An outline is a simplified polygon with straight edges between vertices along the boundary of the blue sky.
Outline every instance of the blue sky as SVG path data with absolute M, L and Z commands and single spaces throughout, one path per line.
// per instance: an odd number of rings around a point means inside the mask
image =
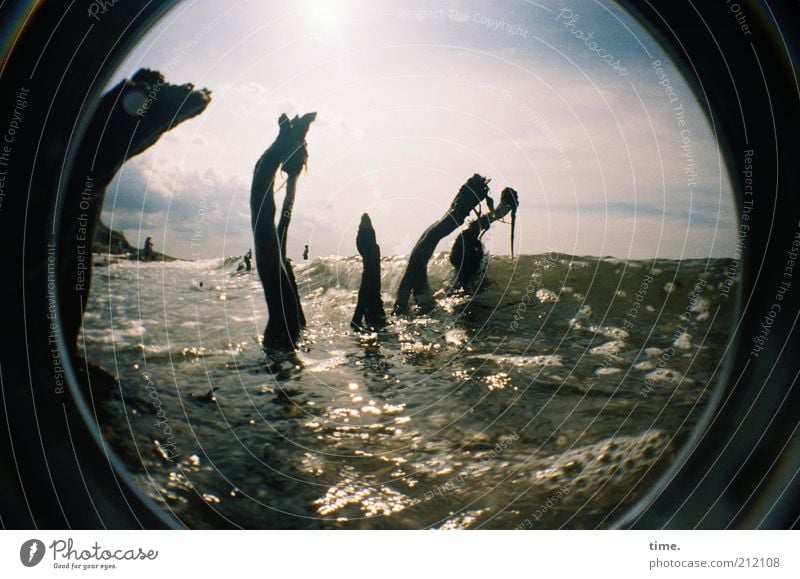
M 108 192 L 103 219 L 138 244 L 151 235 L 159 248 L 177 256 L 206 258 L 242 253 L 252 245 L 249 224 L 249 189 L 254 163 L 276 135 L 278 115 L 318 111 L 318 119 L 309 132 L 310 165 L 300 182 L 290 235 L 289 255 L 297 258 L 307 243 L 313 255 L 355 254 L 355 232 L 362 211 L 370 212 L 384 254 L 407 253 L 424 228 L 444 212 L 461 184 L 476 171 L 489 177 L 495 198 L 506 185 L 517 189 L 521 199 L 515 251 L 521 254 L 554 250 L 581 255 L 612 255 L 623 258 L 728 256 L 734 247 L 735 219 L 730 185 L 709 123 L 691 91 L 656 43 L 632 18 L 610 3 L 540 1 L 393 2 L 378 0 L 302 0 L 274 2 L 218 1 L 183 2 L 154 27 L 120 68 L 116 80 L 144 66 L 161 70 L 169 81 L 207 87 L 215 93 L 207 112 L 170 132 L 150 150 L 128 163 Z M 509 227 L 499 223 L 484 242 L 493 253 L 509 253 Z M 674 108 L 680 104 L 685 112 L 680 126 Z M 664 63 L 660 78 L 652 62 Z M 673 88 L 672 103 L 664 85 Z

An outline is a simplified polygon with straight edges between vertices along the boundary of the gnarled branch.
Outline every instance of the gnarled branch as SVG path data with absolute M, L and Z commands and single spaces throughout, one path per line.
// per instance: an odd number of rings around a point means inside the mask
M 456 239 L 452 247 L 449 260 L 456 270 L 456 287 L 466 288 L 475 275 L 482 267 L 486 251 L 480 238 L 490 229 L 492 223 L 501 219 L 511 212 L 512 220 L 511 251 L 513 256 L 514 229 L 516 212 L 519 205 L 519 200 L 517 192 L 509 187 L 502 191 L 500 204 L 488 213 L 473 220 L 469 224 Z
M 195 90 L 193 84 L 175 85 L 167 83 L 161 73 L 146 69 L 141 69 L 105 93 L 92 117 L 76 155 L 75 163 L 64 199 L 60 244 L 62 251 L 59 267 L 61 281 L 59 288 L 62 327 L 65 340 L 71 349 L 76 349 L 78 336 L 91 285 L 91 249 L 97 227 L 106 189 L 124 162 L 146 150 L 158 141 L 161 135 L 187 120 L 202 113 L 210 102 L 211 94 L 207 89 Z
M 297 179 L 308 158 L 305 139 L 311 123 L 316 119 L 316 112 L 291 119 L 282 114 L 279 120 L 279 133 L 272 145 L 264 152 L 256 165 L 251 191 L 251 221 L 255 243 L 256 264 L 268 307 L 268 321 L 264 334 L 264 347 L 294 348 L 305 322 L 293 273 L 290 264 L 285 256 L 285 243 Z M 281 166 L 288 175 L 292 189 L 288 213 L 279 230 L 275 225 L 276 205 L 274 195 L 274 186 L 277 173 Z
M 407 313 L 410 298 L 413 294 L 417 305 L 425 309 L 429 308 L 433 301 L 427 275 L 427 266 L 439 242 L 462 225 L 470 212 L 488 197 L 488 179 L 476 173 L 461 187 L 447 212 L 424 232 L 412 250 L 406 270 L 400 284 L 394 309 L 395 314 Z

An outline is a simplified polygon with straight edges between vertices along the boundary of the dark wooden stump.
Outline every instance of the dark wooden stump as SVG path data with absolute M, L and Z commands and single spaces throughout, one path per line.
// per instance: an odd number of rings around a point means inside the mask
M 485 256 L 485 249 L 480 239 L 481 227 L 479 220 L 475 220 L 459 235 L 453 244 L 450 254 L 449 259 L 455 270 L 455 289 L 462 288 L 466 289 L 470 281 L 482 267 Z
M 254 237 L 257 270 L 263 287 L 268 309 L 268 320 L 264 335 L 264 348 L 294 349 L 305 322 L 293 272 L 285 251 L 285 243 L 293 205 L 297 178 L 304 167 L 308 157 L 305 139 L 311 123 L 316 119 L 316 113 L 309 113 L 301 117 L 289 118 L 282 114 L 279 120 L 279 133 L 272 145 L 267 149 L 256 164 L 251 191 L 251 221 Z M 275 224 L 276 205 L 274 195 L 274 183 L 280 167 L 289 175 L 287 196 L 284 202 L 284 210 L 277 228 Z
M 414 247 L 409 258 L 409 262 L 398 289 L 397 298 L 393 312 L 397 314 L 407 313 L 412 294 L 418 306 L 425 310 L 432 306 L 433 300 L 427 276 L 427 266 L 439 242 L 462 225 L 470 212 L 488 198 L 488 178 L 475 174 L 461 187 L 447 212 L 424 232 Z
M 481 239 L 484 233 L 490 229 L 492 223 L 501 219 L 510 213 L 512 217 L 511 248 L 511 253 L 513 257 L 514 232 L 516 213 L 519 204 L 518 193 L 509 187 L 502 191 L 500 204 L 489 212 L 473 220 L 469 224 L 456 239 L 452 247 L 449 260 L 456 270 L 455 287 L 467 289 L 477 273 L 484 267 L 486 253 Z
M 361 219 L 356 240 L 358 250 L 362 258 L 363 270 L 356 308 L 351 323 L 351 327 L 357 330 L 365 330 L 376 331 L 386 327 L 386 318 L 381 293 L 381 279 L 380 248 L 376 240 L 376 235 L 369 215 L 364 213 Z
M 292 261 L 286 255 L 288 239 L 288 231 L 296 195 L 296 190 L 299 174 L 305 165 L 295 165 L 289 164 L 288 168 L 294 172 L 288 174 L 286 186 L 286 191 L 277 228 L 277 233 L 281 250 L 281 254 L 285 268 L 295 295 L 299 296 L 299 293 L 292 265 Z M 297 304 L 301 327 L 306 327 L 306 319 L 299 298 Z M 287 164 L 283 164 L 282 170 L 287 173 Z
M 166 82 L 162 73 L 142 68 L 129 79 L 125 79 L 102 96 L 99 104 L 89 123 L 76 155 L 72 173 L 64 195 L 59 243 L 59 294 L 62 330 L 66 343 L 75 352 L 91 284 L 92 264 L 92 247 L 98 225 L 106 188 L 126 160 L 143 152 L 156 143 L 163 134 L 186 120 L 202 113 L 210 101 L 211 93 L 205 89 L 195 91 L 193 85 L 172 85 Z

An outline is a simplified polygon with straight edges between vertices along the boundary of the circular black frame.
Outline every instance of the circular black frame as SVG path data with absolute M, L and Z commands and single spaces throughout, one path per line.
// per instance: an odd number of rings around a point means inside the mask
M 672 468 L 643 500 L 616 523 L 619 528 L 788 528 L 797 526 L 800 513 L 800 390 L 797 383 L 799 288 L 791 288 L 770 331 L 768 344 L 757 358 L 749 354 L 785 266 L 787 249 L 799 227 L 800 100 L 796 60 L 800 46 L 800 16 L 797 2 L 768 3 L 764 0 L 741 0 L 737 5 L 748 17 L 749 35 L 741 29 L 728 2 L 621 1 L 662 43 L 682 69 L 712 119 L 728 164 L 739 210 L 745 198 L 740 167 L 743 150 L 754 150 L 757 164 L 757 207 L 749 216 L 750 228 L 739 268 L 738 299 L 740 307 L 734 338 L 714 399 L 701 425 Z M 75 369 L 64 359 L 65 386 L 61 390 L 52 369 L 51 350 L 64 346 L 52 334 L 48 314 L 47 261 L 58 215 L 57 196 L 68 177 L 67 145 L 85 130 L 85 103 L 97 101 L 105 82 L 125 54 L 174 2 L 110 3 L 100 25 L 87 13 L 92 2 L 75 2 L 68 7 L 54 2 L 39 3 L 22 25 L 2 69 L 2 114 L 13 110 L 18 90 L 27 87 L 31 101 L 12 147 L 0 212 L 2 242 L 0 302 L 3 306 L 3 346 L 0 350 L 0 420 L 6 427 L 0 438 L 0 525 L 7 528 L 173 528 L 181 526 L 141 493 L 105 444 L 93 416 L 76 386 Z M 24 13 L 22 2 L 5 2 L 5 16 Z

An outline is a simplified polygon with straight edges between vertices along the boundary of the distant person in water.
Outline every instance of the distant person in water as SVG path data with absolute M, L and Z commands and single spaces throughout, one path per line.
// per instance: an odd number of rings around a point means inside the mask
M 307 246 L 306 244 L 304 250 L 303 254 L 303 258 L 304 260 L 308 260 L 309 248 L 308 244 Z
M 245 271 L 250 272 L 252 268 L 251 262 L 252 258 L 252 249 L 249 249 L 247 253 L 243 256 L 244 266 L 245 264 Z
M 154 245 L 151 237 L 147 237 L 145 243 L 143 250 L 144 256 L 144 261 L 151 261 L 154 257 L 154 251 L 153 249 Z

